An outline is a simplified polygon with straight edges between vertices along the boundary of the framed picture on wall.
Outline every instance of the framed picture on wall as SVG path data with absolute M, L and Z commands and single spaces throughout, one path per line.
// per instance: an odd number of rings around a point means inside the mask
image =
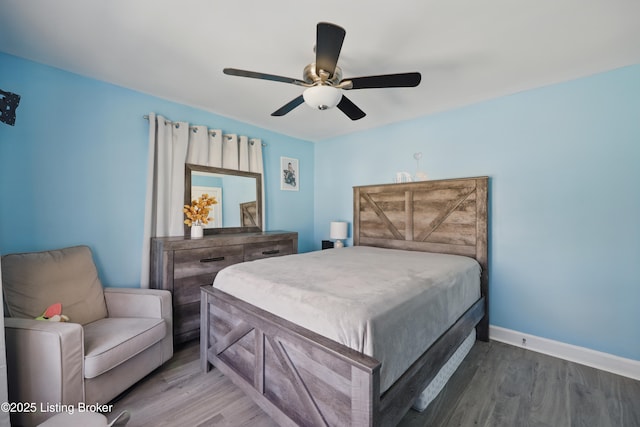
M 280 160 L 281 186 L 281 190 L 292 191 L 299 191 L 299 163 L 298 159 L 291 158 L 287 157 L 281 157 Z

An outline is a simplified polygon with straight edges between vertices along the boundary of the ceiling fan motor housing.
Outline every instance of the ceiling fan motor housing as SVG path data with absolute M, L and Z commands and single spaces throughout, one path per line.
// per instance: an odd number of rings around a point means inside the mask
M 303 80 L 308 83 L 314 85 L 322 84 L 326 84 L 331 86 L 335 86 L 339 84 L 342 79 L 342 70 L 336 66 L 334 71 L 332 75 L 324 70 L 317 70 L 315 62 L 306 66 L 303 73 Z

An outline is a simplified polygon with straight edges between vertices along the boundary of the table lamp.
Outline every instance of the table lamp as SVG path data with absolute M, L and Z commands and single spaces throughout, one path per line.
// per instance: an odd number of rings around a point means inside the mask
M 335 248 L 341 248 L 345 246 L 342 240 L 347 239 L 347 222 L 333 221 L 335 222 L 331 222 L 330 231 L 330 238 L 335 240 Z

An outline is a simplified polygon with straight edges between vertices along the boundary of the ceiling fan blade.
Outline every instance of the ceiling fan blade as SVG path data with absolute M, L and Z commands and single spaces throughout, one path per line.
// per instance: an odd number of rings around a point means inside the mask
M 316 69 L 317 73 L 321 69 L 329 73 L 330 78 L 335 70 L 345 36 L 346 32 L 343 28 L 333 24 L 324 22 L 319 22 L 317 26 L 316 55 Z
M 338 103 L 337 107 L 344 113 L 352 120 L 358 120 L 366 116 L 364 112 L 345 96 L 343 95 L 340 102 Z
M 352 81 L 352 87 L 345 87 L 345 89 L 358 89 L 379 88 L 402 87 L 413 87 L 418 86 L 421 80 L 421 74 L 417 72 L 413 72 L 409 73 L 391 74 L 385 75 L 369 76 L 345 79 L 342 81 Z
M 223 72 L 228 75 L 260 79 L 281 82 L 285 83 L 289 83 L 302 86 L 309 86 L 306 82 L 297 79 L 275 75 L 232 68 L 224 68 Z
M 271 116 L 282 116 L 286 114 L 304 102 L 304 99 L 302 95 L 300 95 L 282 107 L 271 114 Z

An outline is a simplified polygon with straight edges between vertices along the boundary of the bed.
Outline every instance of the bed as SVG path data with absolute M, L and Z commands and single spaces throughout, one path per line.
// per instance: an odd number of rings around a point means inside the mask
M 201 363 L 205 372 L 213 365 L 242 389 L 281 425 L 332 425 L 377 426 L 396 425 L 450 358 L 475 330 L 479 339 L 488 341 L 487 201 L 488 177 L 480 177 L 409 183 L 354 187 L 353 247 L 277 258 L 249 263 L 219 273 L 215 285 L 201 288 Z M 463 267 L 469 277 L 477 276 L 477 286 L 459 285 L 453 293 L 464 295 L 465 302 L 453 310 L 447 300 L 441 300 L 428 308 L 420 290 L 408 284 L 407 277 L 429 280 L 416 265 L 428 265 L 435 267 L 447 264 Z M 334 278 L 344 276 L 356 278 L 345 266 L 360 268 L 359 279 L 371 288 L 363 294 Z M 400 342 L 406 331 L 423 332 L 438 322 L 440 331 L 420 341 L 414 334 Z M 342 317 L 340 313 L 363 311 L 374 317 L 363 322 Z M 441 289 L 453 289 L 451 283 L 460 281 L 444 270 L 439 273 L 445 282 Z M 399 266 L 408 273 L 385 276 L 386 265 Z M 423 328 L 405 327 L 402 317 L 418 319 Z M 360 310 L 348 297 L 357 301 L 372 300 L 367 309 Z M 301 294 L 289 292 L 302 277 Z M 386 314 L 386 306 L 397 306 L 401 309 Z M 253 290 L 242 283 L 252 281 L 259 286 Z M 311 266 L 307 273 L 297 266 L 304 263 Z M 358 266 L 361 259 L 369 259 L 370 265 Z M 394 301 L 401 294 L 406 295 L 404 300 Z M 386 286 L 392 294 L 381 294 Z M 429 319 L 430 314 L 441 320 Z

